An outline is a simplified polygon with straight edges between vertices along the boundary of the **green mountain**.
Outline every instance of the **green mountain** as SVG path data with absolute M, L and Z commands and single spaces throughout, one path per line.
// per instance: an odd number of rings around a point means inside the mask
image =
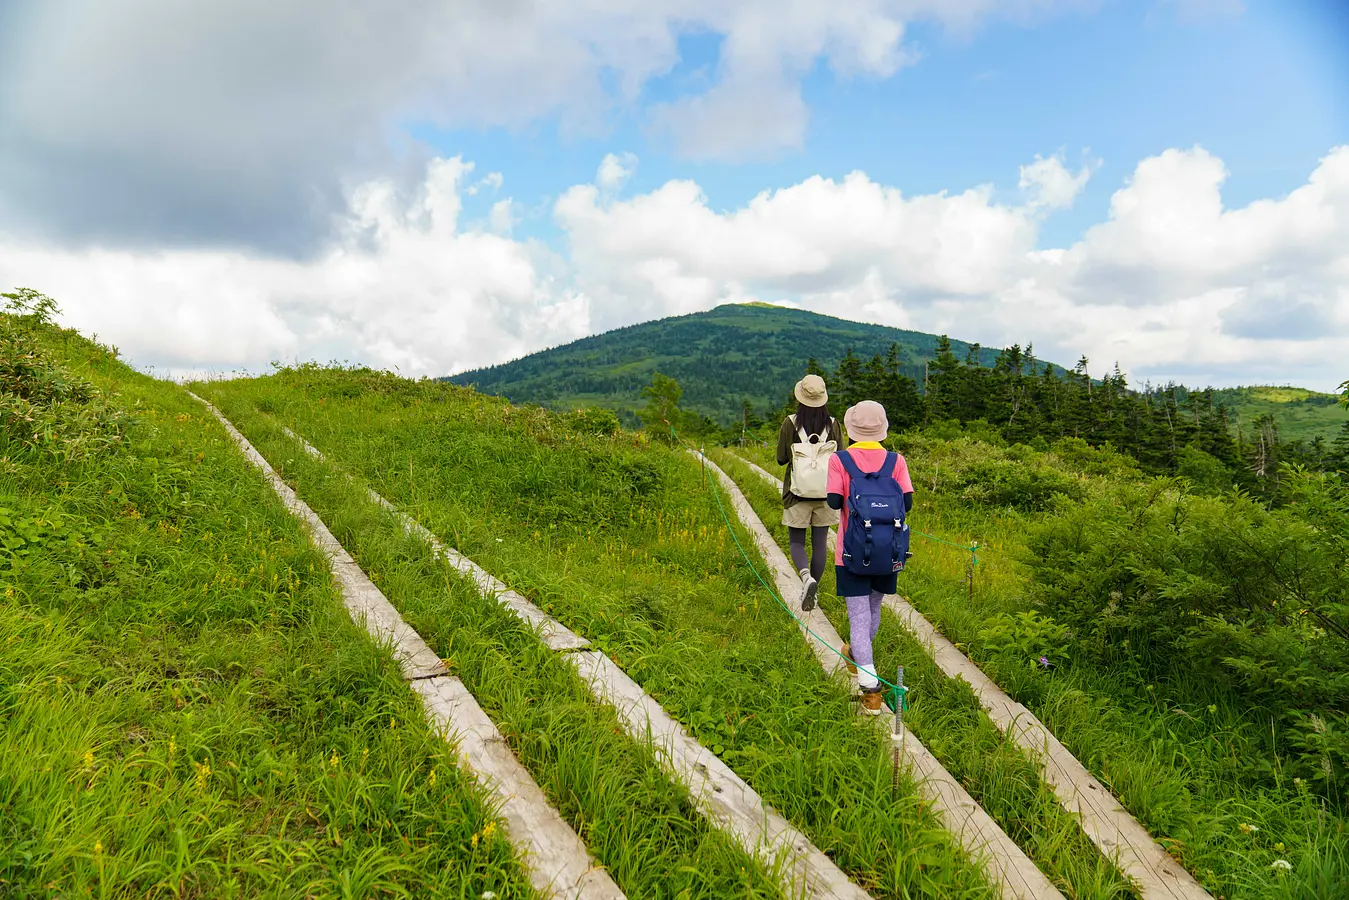
M 856 322 L 805 311 L 757 303 L 724 305 L 709 311 L 648 322 L 617 329 L 491 367 L 464 372 L 444 379 L 521 403 L 533 403 L 558 410 L 599 405 L 630 416 L 645 403 L 639 393 L 657 371 L 676 379 L 684 390 L 682 405 L 724 423 L 739 421 L 745 399 L 757 409 L 780 407 L 811 356 L 831 372 L 850 349 L 864 361 L 898 344 L 901 371 L 922 385 L 925 362 L 935 358 L 937 335 Z M 952 339 L 952 352 L 964 360 L 972 345 Z M 992 365 L 999 351 L 980 348 L 980 364 Z
M 1280 439 L 1287 441 L 1297 440 L 1310 441 L 1319 435 L 1329 442 L 1339 435 L 1349 419 L 1349 411 L 1337 404 L 1338 396 L 1290 386 L 1244 386 L 1213 391 L 1213 402 L 1227 405 L 1233 423 L 1250 434 L 1255 423 L 1265 415 L 1272 415 L 1277 425 Z

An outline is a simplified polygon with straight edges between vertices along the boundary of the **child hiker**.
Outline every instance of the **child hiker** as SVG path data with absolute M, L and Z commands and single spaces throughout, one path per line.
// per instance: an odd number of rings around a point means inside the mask
M 829 461 L 836 449 L 846 443 L 837 422 L 830 414 L 827 407 L 828 396 L 825 383 L 818 375 L 808 374 L 795 385 L 794 392 L 798 405 L 795 413 L 785 418 L 780 429 L 777 451 L 777 464 L 786 466 L 782 487 L 783 523 L 788 529 L 791 558 L 803 582 L 799 601 L 802 609 L 808 611 L 814 608 L 818 590 L 818 583 L 826 564 L 828 528 L 839 523 L 839 513 L 827 504 L 826 499 Z M 811 533 L 811 555 L 808 562 L 805 547 L 808 528 Z
M 865 713 L 878 715 L 882 705 L 882 690 L 874 665 L 872 642 L 878 630 L 883 595 L 896 593 L 898 572 L 902 570 L 908 555 L 909 533 L 905 519 L 913 504 L 913 488 L 904 456 L 881 447 L 889 426 L 884 408 L 874 401 L 863 401 L 845 411 L 844 424 L 853 445 L 834 454 L 828 463 L 827 504 L 842 513 L 835 554 L 837 594 L 846 602 L 851 636 L 841 651 L 856 670 Z

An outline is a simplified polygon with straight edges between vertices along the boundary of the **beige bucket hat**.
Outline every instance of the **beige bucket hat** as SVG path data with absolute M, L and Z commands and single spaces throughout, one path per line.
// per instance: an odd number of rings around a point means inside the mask
M 795 384 L 794 393 L 797 400 L 802 404 L 809 407 L 822 407 L 827 404 L 828 396 L 825 382 L 820 376 L 813 374 L 808 374 Z

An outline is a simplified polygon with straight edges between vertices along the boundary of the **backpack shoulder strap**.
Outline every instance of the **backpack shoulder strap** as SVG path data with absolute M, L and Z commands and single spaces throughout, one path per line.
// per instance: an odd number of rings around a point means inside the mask
M 864 478 L 865 474 L 860 469 L 847 449 L 834 454 L 851 478 L 855 480 Z
M 887 453 L 884 461 L 881 467 L 876 474 L 883 479 L 893 479 L 894 472 L 897 466 L 898 458 L 898 454 L 892 451 Z

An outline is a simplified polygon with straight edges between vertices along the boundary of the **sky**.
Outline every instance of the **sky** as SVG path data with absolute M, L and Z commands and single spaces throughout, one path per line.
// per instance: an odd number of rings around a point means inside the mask
M 756 299 L 1000 346 L 1033 343 L 1038 357 L 1070 365 L 1085 355 L 1095 375 L 1118 364 L 1133 383 L 1179 381 L 1196 386 L 1287 382 L 1329 391 L 1349 376 L 1349 2 L 1311 0 L 408 0 L 396 5 L 334 0 L 184 4 L 168 0 L 0 0 L 0 290 L 31 286 L 61 303 L 63 322 L 118 347 L 132 364 L 165 376 L 267 371 L 273 361 L 336 360 L 435 376 L 492 364 L 622 325 Z

